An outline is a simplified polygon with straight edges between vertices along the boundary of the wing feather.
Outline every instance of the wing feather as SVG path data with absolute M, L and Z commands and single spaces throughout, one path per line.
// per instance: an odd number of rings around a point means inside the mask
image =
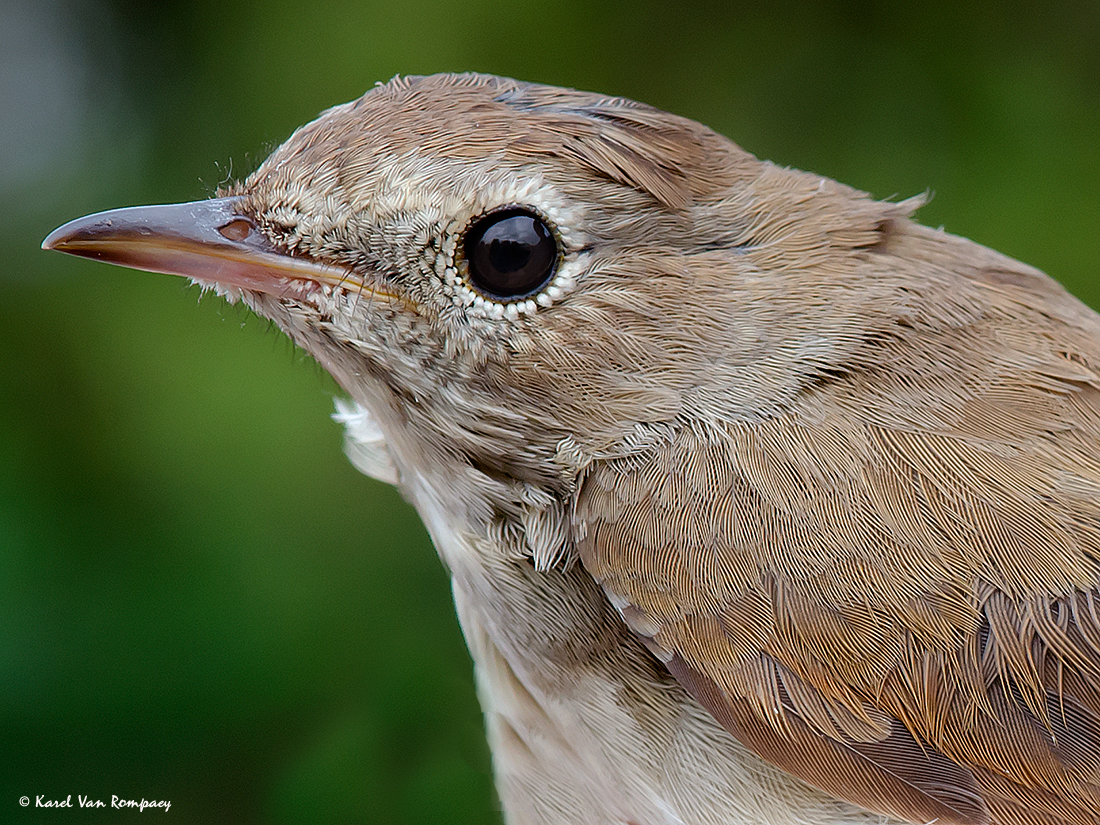
M 875 811 L 915 822 L 1094 825 L 1100 820 L 1100 533 L 1100 471 L 1090 451 L 1100 442 L 1096 415 L 1078 416 L 1076 389 L 1027 386 L 1027 391 L 997 391 L 967 406 L 956 430 L 890 427 L 869 416 L 828 416 L 836 398 L 803 399 L 803 409 L 757 423 L 684 427 L 645 452 L 592 465 L 578 495 L 575 518 L 583 526 L 580 558 L 673 673 L 720 722 L 758 755 L 828 792 Z M 1030 394 L 1037 394 L 1045 436 L 1034 439 L 1034 417 L 1028 418 Z M 830 392 L 858 391 L 841 383 Z

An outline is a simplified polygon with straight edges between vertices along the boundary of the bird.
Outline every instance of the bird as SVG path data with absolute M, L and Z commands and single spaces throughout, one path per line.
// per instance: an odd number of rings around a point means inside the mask
M 1040 270 L 914 219 L 925 196 L 886 202 L 822 176 L 762 161 L 702 124 L 625 99 L 472 73 L 394 78 L 298 129 L 251 174 L 201 202 L 110 210 L 67 223 L 45 238 L 44 248 L 183 277 L 271 320 L 333 375 L 348 397 L 337 402 L 350 460 L 366 474 L 396 485 L 419 513 L 450 576 L 456 609 L 474 664 L 500 802 L 508 825 L 885 825 L 1095 825 L 1100 822 L 1100 317 Z

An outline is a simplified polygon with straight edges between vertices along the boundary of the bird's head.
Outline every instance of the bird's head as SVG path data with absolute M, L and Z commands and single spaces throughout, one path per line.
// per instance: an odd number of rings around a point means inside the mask
M 197 203 L 117 210 L 74 221 L 51 234 L 45 246 L 126 265 L 184 275 L 270 318 L 320 361 L 396 442 L 447 455 L 489 472 L 546 485 L 567 484 L 592 458 L 620 450 L 652 428 L 709 416 L 758 418 L 782 403 L 813 369 L 832 362 L 865 331 L 893 285 L 851 277 L 840 261 L 876 243 L 883 224 L 903 212 L 831 181 L 763 163 L 702 125 L 630 101 L 476 75 L 396 79 L 300 128 L 244 181 Z M 813 263 L 821 277 L 834 277 L 828 301 L 805 275 Z

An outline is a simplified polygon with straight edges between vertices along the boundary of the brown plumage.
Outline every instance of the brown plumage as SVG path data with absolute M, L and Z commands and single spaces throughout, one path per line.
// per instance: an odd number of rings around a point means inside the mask
M 351 455 L 366 472 L 397 483 L 422 514 L 452 575 L 460 618 L 475 659 L 505 812 L 510 822 L 759 823 L 938 822 L 959 825 L 1096 825 L 1100 799 L 1100 318 L 1039 271 L 909 219 L 920 200 L 887 204 L 820 177 L 763 163 L 701 125 L 627 101 L 479 76 L 398 79 L 302 128 L 248 179 L 198 211 L 140 213 L 153 232 L 132 233 L 136 212 L 73 223 L 48 238 L 48 246 L 196 278 L 274 320 L 333 373 L 359 406 L 344 410 Z M 540 220 L 555 243 L 556 264 L 537 288 L 501 296 L 486 288 L 466 245 L 479 222 L 518 213 Z
M 588 529 L 579 547 L 584 564 L 604 587 L 628 603 L 628 621 L 652 642 L 675 675 L 744 743 L 771 761 L 844 798 L 912 821 L 1095 823 L 1100 804 L 1100 596 L 1097 591 L 1100 415 L 1100 323 L 1071 297 L 1028 270 L 974 255 L 975 248 L 906 222 L 853 267 L 871 278 L 885 265 L 923 293 L 910 311 L 892 314 L 807 384 L 784 412 L 761 421 L 685 427 L 645 452 L 594 465 L 581 480 L 575 518 Z M 897 798 L 899 781 L 925 791 Z

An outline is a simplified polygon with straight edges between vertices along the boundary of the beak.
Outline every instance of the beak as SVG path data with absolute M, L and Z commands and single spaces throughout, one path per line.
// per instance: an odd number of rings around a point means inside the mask
M 343 287 L 355 292 L 370 291 L 352 271 L 279 251 L 241 208 L 240 198 L 228 197 L 180 204 L 135 207 L 111 210 L 73 220 L 48 234 L 41 247 L 142 270 L 186 276 L 203 285 L 233 286 L 283 297 L 306 298 L 320 285 Z

